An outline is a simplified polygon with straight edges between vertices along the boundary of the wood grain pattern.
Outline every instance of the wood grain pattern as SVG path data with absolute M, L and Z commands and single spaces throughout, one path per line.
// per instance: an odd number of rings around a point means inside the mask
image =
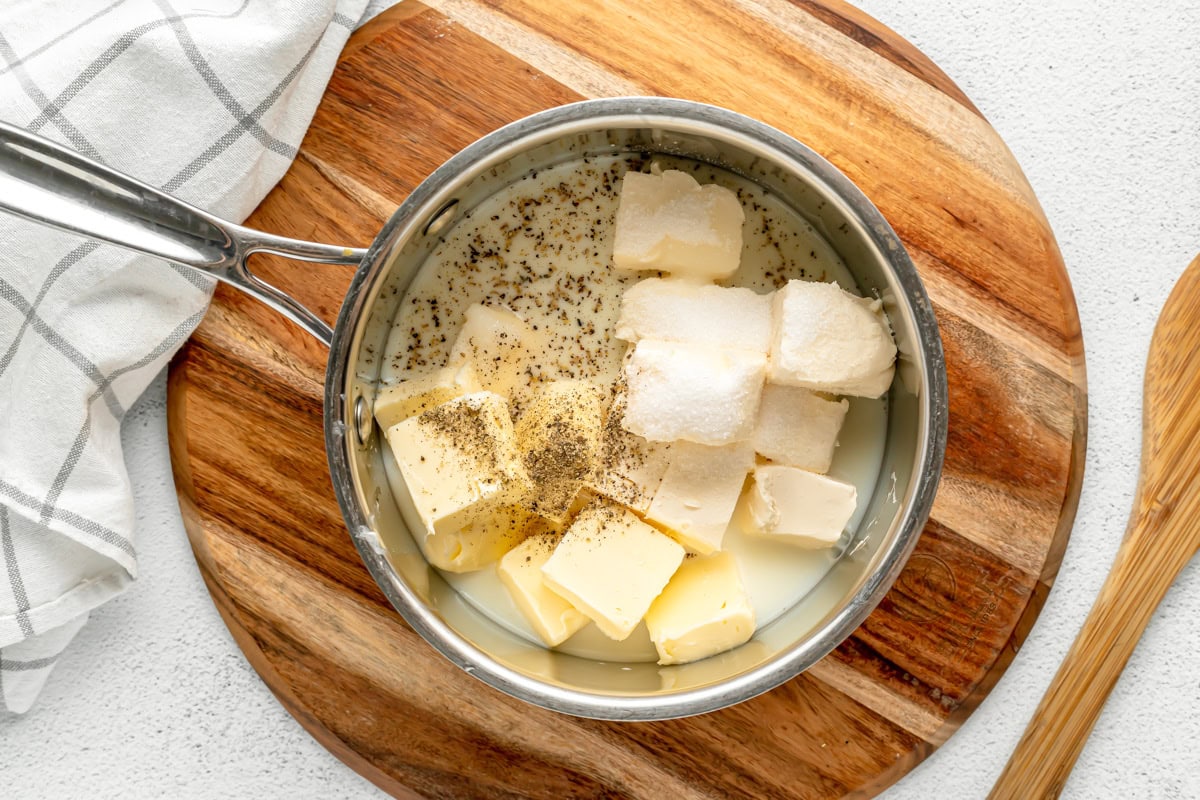
M 431 0 L 425 5 L 408 2 L 353 36 L 291 170 L 248 222 L 283 235 L 367 244 L 392 210 L 440 162 L 484 133 L 534 111 L 585 97 L 630 93 L 665 94 L 721 104 L 791 132 L 841 167 L 881 209 L 909 248 L 934 300 L 949 364 L 950 424 L 946 470 L 930 522 L 898 583 L 868 620 L 830 656 L 784 687 L 731 709 L 682 721 L 630 724 L 595 722 L 552 714 L 504 696 L 449 665 L 398 619 L 362 566 L 338 515 L 322 450 L 320 399 L 326 353 L 286 320 L 221 287 L 210 314 L 173 364 L 169 392 L 171 454 L 189 535 L 213 599 L 249 660 L 296 718 L 338 756 L 392 794 L 446 797 L 864 797 L 892 783 L 945 741 L 998 680 L 1035 619 L 1058 567 L 1077 503 L 1087 416 L 1082 344 L 1071 288 L 1047 222 L 1008 149 L 957 87 L 922 54 L 874 21 L 840 2 L 610 1 L 556 4 L 553 16 L 536 0 Z M 301 265 L 263 257 L 256 268 L 332 321 L 352 273 L 346 267 Z
M 1143 448 L 1138 488 L 1126 534 L 1105 582 L 1076 639 L 990 796 L 998 800 L 1058 797 L 1106 701 L 1145 628 L 1173 581 L 1200 549 L 1200 407 L 1194 401 L 1200 386 L 1200 255 L 1182 274 L 1160 314 L 1151 342 L 1144 387 Z

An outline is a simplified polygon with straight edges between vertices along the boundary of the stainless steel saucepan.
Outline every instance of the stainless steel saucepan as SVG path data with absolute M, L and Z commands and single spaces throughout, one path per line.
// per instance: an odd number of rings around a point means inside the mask
M 877 605 L 900 572 L 929 514 L 941 469 L 946 436 L 946 376 L 938 329 L 926 293 L 897 235 L 863 194 L 831 164 L 789 136 L 745 116 L 711 106 L 665 98 L 618 98 L 577 103 L 538 113 L 493 132 L 448 160 L 413 191 L 366 250 L 291 240 L 223 221 L 58 145 L 5 124 L 0 126 L 0 208 L 35 221 L 182 264 L 232 284 L 286 315 L 330 347 L 325 388 L 324 427 L 331 478 L 350 534 L 374 579 L 404 619 L 453 663 L 504 692 L 552 710 L 596 718 L 630 720 L 665 719 L 715 710 L 769 690 L 808 668 L 850 634 Z M 704 161 L 740 174 L 789 204 L 824 234 L 866 293 L 882 298 L 902 356 L 888 399 L 888 426 L 880 478 L 853 544 L 809 594 L 738 649 L 692 664 L 664 667 L 651 663 L 618 664 L 590 660 L 545 649 L 507 632 L 470 606 L 421 558 L 389 488 L 371 412 L 387 335 L 408 286 L 425 258 L 460 215 L 531 170 L 543 169 L 581 156 L 623 152 L 662 153 Z M 259 251 L 310 261 L 359 265 L 333 329 L 295 300 L 252 275 L 245 260 Z

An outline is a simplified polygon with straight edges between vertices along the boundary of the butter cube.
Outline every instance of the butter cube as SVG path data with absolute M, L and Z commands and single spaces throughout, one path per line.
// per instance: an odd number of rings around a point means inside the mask
M 499 577 L 510 593 L 519 610 L 549 648 L 561 643 L 588 624 L 590 620 L 562 597 L 545 587 L 541 568 L 550 558 L 560 538 L 552 532 L 529 537 L 501 558 L 498 567 Z
M 669 465 L 661 483 L 646 513 L 646 519 L 663 528 L 690 551 L 706 555 L 720 549 L 724 535 L 735 510 L 747 475 L 754 465 L 754 450 L 749 442 L 713 447 L 686 442 L 678 442 L 672 447 Z
M 533 487 L 519 457 L 513 428 L 505 399 L 491 392 L 480 392 L 461 396 L 388 428 L 385 434 L 428 536 L 458 532 L 478 517 L 500 505 L 523 503 Z
M 683 548 L 624 508 L 603 500 L 597 500 L 582 510 L 563 537 L 542 571 L 546 585 L 591 619 L 606 636 L 617 641 L 625 640 L 636 627 L 684 558 Z
M 755 615 L 741 579 L 735 558 L 730 552 L 720 552 L 709 556 L 686 559 L 647 613 L 645 619 L 650 636 L 656 647 L 661 665 L 689 663 L 731 649 L 748 641 L 756 629 Z
M 806 389 L 769 384 L 764 387 L 752 442 L 757 453 L 775 462 L 820 473 L 827 472 L 831 464 L 839 433 L 849 406 L 846 400 L 828 400 Z
M 768 380 L 773 383 L 795 386 L 836 394 L 878 398 L 889 390 L 893 376 L 896 350 L 880 301 L 859 297 L 839 288 L 837 284 L 793 280 L 775 293 Z
M 419 546 L 429 563 L 445 571 L 457 573 L 475 571 L 495 562 L 529 536 L 549 531 L 549 523 L 520 506 L 501 506 L 484 512 L 457 530 L 451 529 L 416 537 Z
M 616 338 L 631 342 L 647 339 L 682 342 L 719 348 L 743 349 L 766 355 L 770 346 L 771 326 L 771 296 L 759 294 L 747 288 L 732 288 L 668 279 L 648 278 L 627 289 L 622 296 L 620 314 L 614 333 Z
M 466 362 L 472 365 L 482 388 L 508 398 L 512 397 L 514 390 L 526 386 L 529 381 L 529 372 L 536 367 L 537 354 L 541 349 L 544 337 L 528 325 L 511 310 L 475 304 L 465 310 L 464 322 L 453 345 L 447 364 L 452 367 Z
M 730 350 L 690 344 L 644 339 L 637 344 L 624 370 L 628 391 L 628 403 L 624 420 L 626 429 L 652 441 L 684 440 L 711 445 L 722 445 L 751 438 L 758 409 L 767 361 L 762 355 L 743 350 Z
M 856 507 L 857 491 L 853 485 L 840 482 L 819 474 L 791 467 L 769 465 L 755 469 L 753 488 L 747 492 L 741 517 L 747 533 L 768 536 L 809 549 L 833 546 L 839 541 Z
M 729 277 L 738 268 L 742 246 L 742 230 L 745 214 L 736 195 L 728 189 L 714 185 L 701 186 L 690 174 L 676 170 L 667 170 L 658 175 L 629 172 L 623 177 L 615 223 L 613 262 L 617 269 L 630 271 L 657 270 L 671 273 L 677 277 L 711 281 Z
M 564 522 L 574 499 L 585 485 L 591 483 L 596 471 L 601 442 L 603 413 L 608 400 L 607 392 L 591 382 L 582 380 L 565 380 L 545 383 L 536 387 L 514 429 L 524 466 L 535 486 L 532 502 L 534 512 L 557 522 Z
M 667 468 L 670 443 L 652 442 L 624 429 L 624 420 L 627 404 L 627 393 L 621 381 L 604 422 L 598 467 L 590 486 L 597 493 L 640 513 L 647 510 Z
M 473 367 L 468 361 L 456 366 L 442 368 L 405 380 L 399 384 L 381 387 L 376 396 L 373 408 L 375 417 L 381 428 L 385 430 L 410 417 L 414 416 L 461 395 L 477 392 L 483 390 Z

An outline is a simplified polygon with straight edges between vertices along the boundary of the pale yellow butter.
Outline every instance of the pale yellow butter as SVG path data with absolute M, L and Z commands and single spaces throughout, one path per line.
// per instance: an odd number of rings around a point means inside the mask
M 720 549 L 727 528 L 735 510 L 747 475 L 754 464 L 754 451 L 749 442 L 713 447 L 686 442 L 677 442 L 672 447 L 667 470 L 646 513 L 646 519 L 665 529 L 692 553 L 708 554 Z
M 684 558 L 684 550 L 679 544 L 642 521 L 629 510 L 601 499 L 584 508 L 566 532 L 542 571 L 546 585 L 591 619 L 606 636 L 620 642 L 630 635 Z
M 734 556 L 726 551 L 709 556 L 686 559 L 645 615 L 646 624 L 662 665 L 689 663 L 730 649 L 748 641 L 754 633 L 756 625 L 755 615 L 742 582 Z
M 551 523 L 522 507 L 506 505 L 488 509 L 457 530 L 449 530 L 417 537 L 418 545 L 430 563 L 443 570 L 456 573 L 475 571 L 494 563 L 528 536 L 551 531 Z
M 546 587 L 542 574 L 542 567 L 550 559 L 560 536 L 550 533 L 531 536 L 502 557 L 498 565 L 498 574 L 522 614 L 545 644 L 550 647 L 557 646 L 589 623 L 589 619 L 561 596 Z
M 415 537 L 434 565 L 460 571 L 465 567 L 457 552 L 487 550 L 485 545 L 471 538 L 484 536 L 479 525 L 486 525 L 485 516 L 504 506 L 525 503 L 533 487 L 520 460 L 506 400 L 492 392 L 480 392 L 461 396 L 388 428 L 385 434 L 425 531 Z M 467 563 L 474 564 L 480 559 L 472 557 Z M 476 529 L 467 528 L 478 521 Z
M 565 522 L 574 500 L 584 486 L 594 482 L 601 443 L 603 413 L 608 400 L 607 392 L 588 380 L 563 380 L 540 384 L 533 391 L 515 427 L 517 442 L 524 466 L 535 486 L 531 501 L 534 512 L 560 523 Z
M 532 372 L 536 369 L 537 355 L 544 347 L 544 337 L 541 332 L 535 331 L 511 310 L 476 304 L 466 308 L 464 320 L 449 356 L 447 366 L 471 363 L 482 388 L 511 399 L 515 390 L 526 386 L 530 381 Z
M 374 402 L 374 415 L 380 426 L 385 431 L 396 424 L 461 395 L 477 392 L 483 390 L 471 362 L 464 362 L 457 365 L 436 369 L 419 376 L 409 378 L 398 384 L 380 387 Z

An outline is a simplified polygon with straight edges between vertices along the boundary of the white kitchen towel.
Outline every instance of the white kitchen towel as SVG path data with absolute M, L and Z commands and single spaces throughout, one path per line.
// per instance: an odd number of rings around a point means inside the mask
M 133 503 L 118 434 L 122 417 L 201 319 L 211 295 L 211 280 L 176 266 L 0 215 L 0 694 L 9 712 L 28 710 L 58 657 L 93 609 L 124 590 L 137 574 Z M 0 119 L 46 136 L 225 218 L 242 221 L 281 177 L 294 157 L 343 45 L 363 12 L 367 0 L 5 0 L 0 5 Z

